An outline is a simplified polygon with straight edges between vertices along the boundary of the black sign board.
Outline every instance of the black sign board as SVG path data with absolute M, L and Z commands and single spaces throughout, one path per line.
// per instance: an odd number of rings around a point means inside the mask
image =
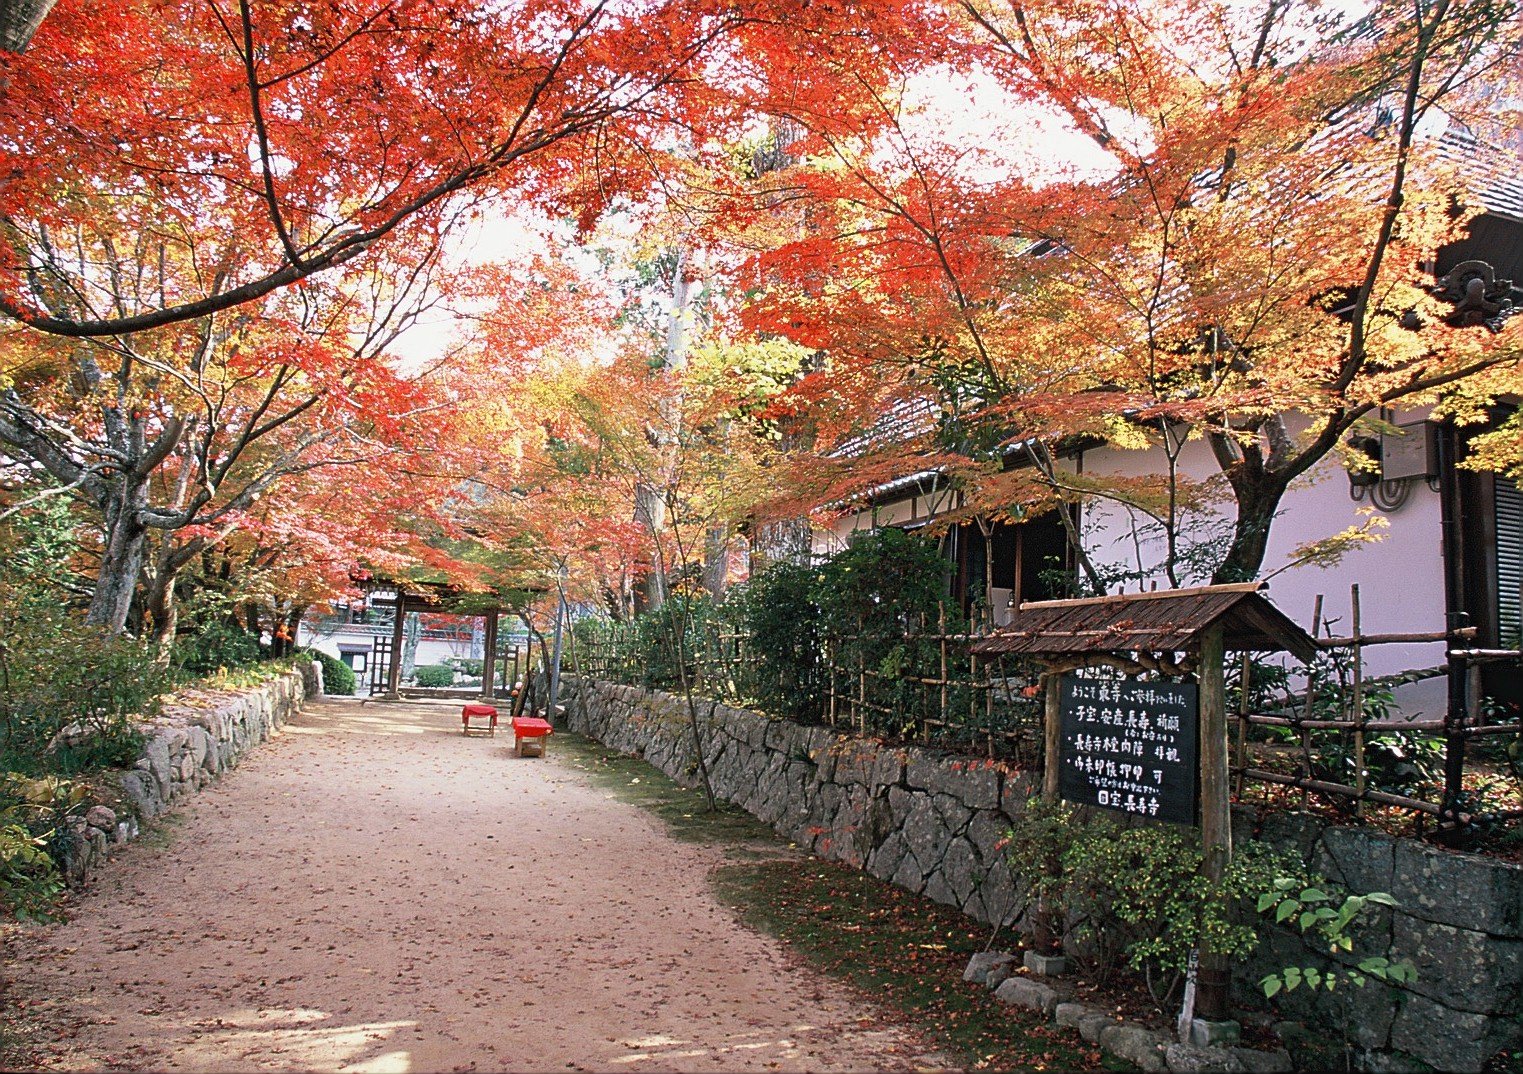
M 1064 800 L 1095 805 L 1133 815 L 1190 825 L 1196 822 L 1198 794 L 1198 690 L 1195 684 L 1093 679 L 1064 676 L 1060 683 L 1061 733 L 1059 792 Z

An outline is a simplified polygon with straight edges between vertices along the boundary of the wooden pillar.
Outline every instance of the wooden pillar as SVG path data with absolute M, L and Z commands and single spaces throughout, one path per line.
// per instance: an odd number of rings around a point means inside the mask
M 392 642 L 387 675 L 387 698 L 394 700 L 399 699 L 400 674 L 404 634 L 405 610 L 404 592 L 399 584 L 395 592 L 396 608 L 392 636 Z
M 1042 796 L 1045 802 L 1056 803 L 1059 799 L 1061 736 L 1061 712 L 1060 691 L 1061 675 L 1054 669 L 1049 669 L 1045 675 L 1044 746 L 1044 776 Z
M 484 616 L 484 653 L 482 675 L 482 698 L 487 701 L 494 700 L 495 693 L 496 650 L 500 609 L 494 606 Z
M 1197 677 L 1199 687 L 1201 822 L 1204 874 L 1212 881 L 1221 881 L 1232 855 L 1229 793 L 1230 783 L 1224 673 L 1224 628 L 1218 624 L 1207 629 L 1201 636 Z M 1203 948 L 1200 956 L 1195 1015 L 1202 1020 L 1221 1022 L 1230 1019 L 1229 1001 L 1230 965 L 1226 956 Z

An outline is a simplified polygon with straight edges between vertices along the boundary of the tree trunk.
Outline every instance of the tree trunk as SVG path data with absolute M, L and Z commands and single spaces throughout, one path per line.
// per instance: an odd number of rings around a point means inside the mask
M 0 0 L 0 51 L 19 53 L 24 52 L 42 23 L 53 7 L 57 0 Z
M 1288 483 L 1279 478 L 1262 473 L 1252 480 L 1239 478 L 1231 481 L 1237 504 L 1237 514 L 1232 541 L 1225 556 L 1216 569 L 1211 580 L 1214 585 L 1250 581 L 1258 576 L 1264 560 L 1271 526 L 1277 514 Z
M 118 489 L 106 509 L 107 530 L 94 595 L 86 617 L 87 624 L 101 627 L 113 634 L 122 633 L 125 629 L 135 589 L 142 569 L 147 533 L 138 516 L 138 507 L 147 500 L 144 486 L 126 486 Z
M 161 568 L 149 588 L 145 600 L 147 617 L 152 629 L 152 637 L 156 647 L 160 663 L 167 663 L 177 634 L 178 608 L 175 591 L 175 574 Z
M 729 555 L 731 546 L 728 528 L 722 525 L 711 526 L 706 536 L 705 547 L 704 578 L 705 589 L 715 601 L 721 600 L 725 594 L 728 578 Z

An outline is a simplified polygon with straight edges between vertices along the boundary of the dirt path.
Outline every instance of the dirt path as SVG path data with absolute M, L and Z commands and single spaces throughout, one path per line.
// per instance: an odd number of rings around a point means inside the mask
M 318 703 L 226 778 L 181 808 L 165 848 L 139 844 L 123 851 L 77 902 L 69 925 L 23 930 L 9 951 L 14 994 L 40 1001 L 37 1012 L 61 1034 L 78 1025 L 73 1043 L 57 1045 L 56 1065 L 72 1069 L 433 1071 L 490 1070 L 911 1070 L 936 1062 L 905 1030 L 887 1025 L 830 981 L 796 964 L 776 942 L 741 927 L 710 893 L 705 877 L 719 852 L 671 840 L 655 822 L 555 761 L 513 758 L 510 737 L 461 737 L 455 705 Z

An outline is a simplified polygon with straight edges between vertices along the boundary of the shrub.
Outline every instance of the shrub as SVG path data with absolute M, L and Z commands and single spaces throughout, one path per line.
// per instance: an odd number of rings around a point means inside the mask
M 259 662 L 262 656 L 258 638 L 242 628 L 225 621 L 213 620 L 200 625 L 192 631 L 182 631 L 176 636 L 173 661 L 187 675 L 197 677 L 212 674 L 221 669 L 237 669 L 251 666 Z
M 448 687 L 454 683 L 454 669 L 446 665 L 426 665 L 415 668 L 415 684 L 420 687 Z
M 67 817 L 82 811 L 90 802 L 86 785 L 55 777 L 31 778 L 13 772 L 0 777 L 0 913 L 20 919 L 51 920 L 53 907 L 64 885 L 56 864 Z
M 0 767 L 25 773 L 74 772 L 132 763 L 142 742 L 134 717 L 155 715 L 173 680 L 172 672 L 157 661 L 154 649 L 125 636 L 112 636 L 76 623 L 62 609 L 31 606 L 23 618 L 0 613 L 0 636 L 6 639 L 0 651 Z
M 1155 824 L 1135 826 L 1101 814 L 1081 823 L 1074 807 L 1033 800 L 1012 827 L 1009 853 L 1013 868 L 1028 875 L 1031 895 L 1040 898 L 1049 921 L 1064 923 L 1071 947 L 1101 979 L 1122 963 L 1144 973 L 1159 1002 L 1165 1001 L 1184 975 L 1191 950 L 1203 945 L 1234 958 L 1246 957 L 1259 945 L 1259 921 L 1244 910 L 1280 877 L 1298 873 L 1300 864 L 1289 855 L 1254 840 L 1239 840 L 1224 879 L 1214 883 L 1201 874 L 1202 854 L 1199 831 Z
M 484 664 L 483 659 L 465 658 L 457 658 L 451 661 L 451 665 L 465 675 L 478 678 L 483 674 Z
M 317 660 L 322 665 L 325 693 L 338 696 L 350 696 L 357 693 L 358 681 L 353 669 L 341 660 L 319 650 L 313 649 L 308 651 L 313 659 Z
M 825 706 L 821 642 L 821 614 L 813 595 L 817 574 L 812 568 L 784 562 L 769 567 L 732 592 L 727 604 L 731 606 L 751 651 L 766 655 L 764 663 L 745 663 L 740 672 L 746 680 L 737 685 L 765 711 L 784 716 L 806 718 L 819 715 Z

